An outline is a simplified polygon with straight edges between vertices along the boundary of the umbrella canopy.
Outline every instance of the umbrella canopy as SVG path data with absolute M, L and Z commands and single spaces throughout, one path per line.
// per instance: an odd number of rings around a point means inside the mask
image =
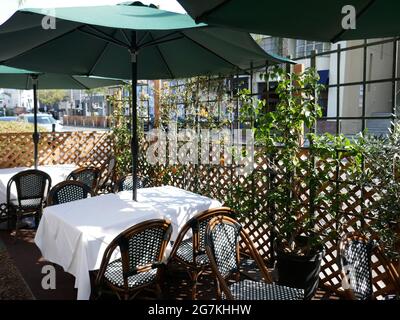
M 29 90 L 33 89 L 34 77 L 38 78 L 38 87 L 41 89 L 82 89 L 82 90 L 102 87 L 122 85 L 126 83 L 120 80 L 97 77 L 78 76 L 57 74 L 41 73 L 5 66 L 0 66 L 0 88 L 8 88 L 25 90 Z
M 263 65 L 268 61 L 272 63 L 291 62 L 285 59 L 267 54 L 247 33 L 197 24 L 189 16 L 160 10 L 136 2 L 130 5 L 60 8 L 50 11 L 39 9 L 26 9 L 19 11 L 0 27 L 0 43 L 8 43 L 7 47 L 0 51 L 0 61 L 7 65 L 49 72 L 79 75 L 92 75 L 132 80 L 132 138 L 131 143 L 132 155 L 133 199 L 136 199 L 137 164 L 138 159 L 137 112 L 137 79 L 167 79 L 208 74 L 217 74 L 242 71 L 251 66 Z M 55 21 L 49 20 L 48 16 L 56 17 Z M 44 28 L 43 21 L 50 23 Z
M 335 41 L 400 36 L 400 21 L 398 17 L 400 10 L 400 1 L 374 0 L 336 0 L 332 1 L 310 0 L 301 1 L 295 0 L 284 0 L 277 3 L 271 0 L 177 0 L 197 22 L 205 22 L 212 25 L 229 27 L 256 33 L 265 34 L 273 36 L 330 42 L 337 42 Z M 347 13 L 342 13 L 342 8 L 347 5 L 355 7 L 356 19 L 356 29 L 343 29 L 342 22 Z
M 41 9 L 26 9 L 17 12 L 0 27 L 0 43 L 6 44 L 0 52 L 0 62 L 11 66 L 48 72 L 76 75 L 92 75 L 122 79 L 131 79 L 131 51 L 139 53 L 137 78 L 146 80 L 180 78 L 208 74 L 228 73 L 237 68 L 248 69 L 252 61 L 254 66 L 264 65 L 266 61 L 277 62 L 288 62 L 285 59 L 265 53 L 247 33 L 212 27 L 201 24 L 197 25 L 190 16 L 137 5 L 116 5 L 110 6 L 58 8 L 51 12 Z M 54 15 L 56 19 L 55 29 L 44 30 L 42 24 L 43 16 L 47 14 Z
M 125 82 L 118 80 L 94 77 L 74 76 L 69 75 L 49 74 L 44 74 L 32 71 L 4 66 L 0 66 L 0 88 L 8 88 L 28 90 L 33 89 L 34 105 L 34 130 L 33 134 L 34 148 L 34 165 L 37 169 L 38 161 L 38 145 L 40 138 L 38 131 L 37 124 L 38 103 L 37 96 L 38 83 L 40 80 L 40 87 L 43 89 L 90 89 L 100 87 L 121 85 Z

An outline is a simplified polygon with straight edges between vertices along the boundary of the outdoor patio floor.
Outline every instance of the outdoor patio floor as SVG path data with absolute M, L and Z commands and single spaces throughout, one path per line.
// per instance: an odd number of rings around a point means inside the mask
M 62 268 L 53 264 L 56 269 L 56 289 L 52 290 L 44 290 L 40 284 L 44 275 L 41 272 L 43 266 L 50 263 L 43 259 L 39 250 L 34 243 L 33 239 L 35 234 L 35 230 L 21 230 L 20 238 L 15 244 L 13 238 L 8 231 L 0 231 L 0 243 L 3 243 L 11 260 L 19 271 L 33 295 L 36 300 L 75 300 L 77 292 L 74 288 L 74 277 L 68 273 L 64 272 Z M 191 289 L 189 277 L 184 268 L 176 264 L 171 264 L 166 271 L 162 299 L 175 300 L 191 299 Z M 214 287 L 211 275 L 211 271 L 207 271 L 200 279 L 197 287 L 198 291 L 198 299 L 215 299 Z M 319 290 L 313 298 L 318 300 L 335 299 L 339 297 L 325 291 Z M 137 297 L 140 299 L 154 299 L 154 294 L 143 292 Z M 105 299 L 114 299 L 114 297 L 107 295 Z M 2 290 L 0 282 L 0 293 Z M 5 288 L 10 290 L 13 288 Z

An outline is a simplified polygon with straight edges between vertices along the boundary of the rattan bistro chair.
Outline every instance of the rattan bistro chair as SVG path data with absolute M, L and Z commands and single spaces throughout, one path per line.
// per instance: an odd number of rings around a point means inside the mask
M 400 290 L 399 275 L 394 266 L 384 256 L 376 240 L 370 239 L 358 232 L 353 232 L 344 236 L 339 243 L 339 253 L 340 257 L 339 262 L 341 268 L 342 284 L 346 298 L 354 300 L 369 300 L 374 299 L 372 271 L 371 261 L 372 255 L 376 256 L 388 277 L 397 294 L 400 294 Z
M 100 172 L 100 176 L 98 186 L 98 192 L 101 193 L 109 193 L 114 191 L 114 185 L 115 181 L 114 179 L 115 175 L 116 159 L 114 156 L 111 156 L 105 164 L 101 167 Z
M 221 215 L 233 215 L 234 213 L 230 208 L 224 207 L 211 209 L 202 212 L 193 217 L 184 225 L 175 242 L 169 258 L 170 261 L 177 261 L 186 267 L 192 282 L 192 299 L 196 299 L 197 280 L 205 270 L 210 265 L 209 260 L 205 251 L 205 230 L 210 220 L 216 216 Z M 192 236 L 187 239 L 187 234 L 191 231 Z
M 83 199 L 87 198 L 88 196 L 92 197 L 93 194 L 90 188 L 82 182 L 70 180 L 71 181 L 65 181 L 61 182 L 56 185 L 50 190 L 49 195 L 47 201 L 47 206 L 55 205 Z
M 163 220 L 155 219 L 146 221 L 131 227 L 120 234 L 112 241 L 105 251 L 101 265 L 95 281 L 98 298 L 102 293 L 102 288 L 106 286 L 117 295 L 119 299 L 127 300 L 133 298 L 143 289 L 155 283 L 157 291 L 160 292 L 160 288 L 159 283 L 164 265 L 163 260 L 164 253 L 171 235 L 172 227 L 169 221 Z M 112 261 L 111 258 L 117 249 L 119 248 L 121 258 Z
M 66 180 L 72 180 L 79 181 L 83 183 L 89 187 L 92 191 L 93 194 L 96 194 L 98 185 L 98 181 L 100 174 L 100 170 L 96 168 L 92 167 L 87 167 L 83 168 L 79 168 L 73 171 L 68 175 Z
M 133 189 L 133 179 L 132 175 L 127 175 L 118 180 L 116 186 L 116 192 L 127 191 L 132 191 Z M 141 188 L 145 188 L 148 184 L 148 180 L 140 177 L 137 177 L 136 186 L 137 189 Z
M 205 237 L 206 241 L 206 251 L 213 271 L 217 277 L 222 294 L 217 296 L 219 298 L 233 300 L 302 300 L 304 296 L 304 290 L 273 284 L 269 274 L 260 255 L 252 242 L 239 223 L 230 217 L 224 216 L 219 216 L 213 218 L 208 224 Z M 239 243 L 239 239 L 242 241 L 259 268 L 264 281 L 240 280 L 239 265 L 240 258 Z M 228 285 L 227 280 L 235 275 L 235 283 Z
M 15 239 L 17 239 L 21 218 L 31 216 L 35 216 L 36 227 L 42 214 L 43 206 L 50 188 L 51 188 L 51 177 L 46 173 L 42 171 L 33 169 L 20 172 L 14 175 L 9 181 L 7 185 L 7 203 L 8 211 L 11 217 L 13 216 L 16 218 L 15 229 Z M 14 186 L 17 192 L 17 198 L 12 200 L 11 191 Z

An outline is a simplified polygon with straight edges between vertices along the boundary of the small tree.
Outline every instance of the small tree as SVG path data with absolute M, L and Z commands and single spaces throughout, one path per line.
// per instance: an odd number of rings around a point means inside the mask
M 241 113 L 242 118 L 253 119 L 254 123 L 254 134 L 264 158 L 268 158 L 270 162 L 265 173 L 272 181 L 266 197 L 273 215 L 262 214 L 261 219 L 269 223 L 273 223 L 281 245 L 283 249 L 301 254 L 307 254 L 321 245 L 321 238 L 318 234 L 317 222 L 315 218 L 315 207 L 324 203 L 328 208 L 327 213 L 335 217 L 339 212 L 336 195 L 318 192 L 329 179 L 329 173 L 337 164 L 341 156 L 336 151 L 338 147 L 351 146 L 348 139 L 342 136 L 336 137 L 326 134 L 320 138 L 312 132 L 318 118 L 322 116 L 322 109 L 318 102 L 318 94 L 323 87 L 319 82 L 319 76 L 315 69 L 310 68 L 301 74 L 287 73 L 280 68 L 274 68 L 270 74 L 271 78 L 279 80 L 276 90 L 279 100 L 273 112 L 264 100 L 253 99 L 246 90 L 242 91 L 241 99 L 242 103 Z M 301 190 L 309 188 L 309 203 L 305 202 L 300 196 Z M 309 152 L 305 159 L 300 156 L 306 143 L 309 147 Z M 322 169 L 316 167 L 321 158 L 325 161 Z M 306 242 L 298 243 L 299 236 L 305 236 Z
M 111 103 L 113 107 L 112 120 L 112 130 L 114 137 L 114 154 L 116 158 L 116 168 L 117 176 L 123 176 L 131 171 L 132 158 L 130 145 L 131 137 L 131 132 L 127 118 L 125 114 L 125 105 L 126 101 L 122 97 L 122 88 L 119 88 L 114 95 L 109 98 L 109 103 Z

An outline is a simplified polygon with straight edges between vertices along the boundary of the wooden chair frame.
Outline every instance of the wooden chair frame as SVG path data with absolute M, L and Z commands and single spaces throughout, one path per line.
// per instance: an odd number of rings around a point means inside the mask
M 100 169 L 100 173 L 98 187 L 98 192 L 114 192 L 115 175 L 116 161 L 117 163 L 115 156 L 110 156 L 107 161 Z
M 225 278 L 220 272 L 216 262 L 214 252 L 211 235 L 212 230 L 216 227 L 217 224 L 224 223 L 232 225 L 238 228 L 240 240 L 243 242 L 248 250 L 248 255 L 253 258 L 257 265 L 265 282 L 268 283 L 273 283 L 272 279 L 262 258 L 248 235 L 237 221 L 230 217 L 226 216 L 216 216 L 209 223 L 206 230 L 206 250 L 210 263 L 211 268 L 217 279 L 219 284 L 217 298 L 221 300 L 221 289 L 227 299 L 232 300 L 234 299 L 226 280 L 234 274 L 230 273 Z M 240 245 L 238 244 L 236 248 L 236 262 L 239 267 L 240 260 Z M 236 275 L 236 280 L 239 280 L 239 272 Z
M 97 193 L 99 180 L 100 176 L 100 171 L 98 168 L 92 167 L 81 167 L 83 168 L 79 168 L 73 171 L 67 176 L 66 180 L 71 180 L 78 181 L 80 180 L 76 180 L 76 176 L 83 172 L 88 171 L 93 171 L 95 175 L 95 177 L 93 180 L 91 188 L 92 189 L 92 193 L 95 194 Z
M 35 169 L 31 169 L 19 172 L 12 177 L 8 182 L 7 187 L 7 205 L 9 217 L 8 224 L 9 230 L 11 227 L 11 223 L 10 219 L 12 214 L 15 214 L 16 218 L 15 235 L 15 240 L 19 239 L 18 238 L 19 224 L 22 217 L 30 216 L 35 215 L 36 225 L 39 222 L 42 215 L 43 208 L 47 196 L 51 187 L 51 178 L 46 172 Z M 34 199 L 31 197 L 21 197 L 21 187 L 19 179 L 25 176 L 33 175 L 34 174 L 39 174 L 45 179 L 45 183 L 42 185 L 42 189 L 40 191 L 41 196 L 40 201 L 40 206 L 28 209 L 24 209 L 22 205 L 21 200 L 25 200 Z M 17 206 L 11 205 L 11 189 L 14 183 L 17 190 Z
M 102 284 L 106 284 L 118 297 L 120 299 L 126 300 L 135 298 L 138 293 L 143 289 L 155 283 L 157 292 L 161 291 L 159 283 L 162 277 L 162 268 L 165 266 L 163 262 L 164 254 L 172 232 L 172 226 L 170 221 L 158 219 L 153 219 L 135 225 L 122 232 L 109 244 L 104 253 L 100 268 L 95 279 L 95 286 L 100 297 L 101 291 Z M 129 270 L 129 254 L 127 249 L 120 243 L 136 234 L 153 227 L 158 227 L 164 229 L 165 233 L 157 260 L 149 264 L 141 266 L 137 266 L 136 271 L 138 273 L 149 271 L 154 268 L 158 268 L 156 279 L 153 283 L 149 283 L 133 288 L 129 288 L 128 283 L 128 277 L 124 276 L 124 286 L 120 287 L 113 284 L 109 281 L 104 276 L 112 255 L 116 248 L 120 247 L 123 272 L 125 275 Z
M 94 194 L 90 188 L 85 184 L 79 181 L 73 180 L 69 180 L 58 183 L 57 185 L 56 185 L 51 189 L 47 198 L 47 206 L 50 206 L 60 204 L 56 202 L 54 198 L 57 193 L 65 187 L 68 186 L 74 185 L 79 187 L 83 189 L 86 194 L 86 197 L 83 198 L 85 198 L 89 195 L 93 198 Z
M 132 174 L 129 174 L 124 176 L 120 178 L 119 178 L 115 184 L 114 191 L 117 193 L 123 191 L 124 191 L 122 186 L 125 181 L 129 178 L 132 178 Z M 140 176 L 138 176 L 137 179 L 142 181 L 142 182 L 144 188 L 146 184 L 146 179 Z M 133 181 L 132 182 L 133 184 Z
M 201 222 L 208 219 L 212 217 L 223 215 L 230 215 L 234 216 L 234 211 L 227 207 L 223 207 L 219 208 L 209 209 L 198 214 L 192 218 L 184 225 L 177 238 L 175 242 L 172 250 L 170 256 L 169 261 L 175 260 L 188 268 L 188 273 L 192 282 L 192 299 L 195 300 L 196 299 L 197 287 L 198 278 L 202 275 L 206 268 L 209 267 L 209 264 L 200 266 L 196 263 L 196 259 L 198 255 L 202 254 L 206 254 L 206 252 L 201 252 L 200 247 L 200 240 L 199 226 Z M 193 257 L 191 263 L 189 263 L 185 260 L 181 259 L 176 253 L 189 230 L 192 230 L 192 239 Z
M 380 246 L 377 243 L 372 249 L 371 254 L 376 256 L 385 270 L 391 283 L 392 283 L 397 293 L 400 294 L 400 276 L 398 272 L 392 263 L 387 259 L 382 250 Z M 369 238 L 357 231 L 348 233 L 340 240 L 339 245 L 339 263 L 341 270 L 340 274 L 342 281 L 347 281 L 348 284 L 347 276 L 343 268 L 341 258 L 345 249 L 346 244 L 352 241 L 357 241 L 361 242 L 365 244 L 372 240 L 379 240 L 375 237 Z M 345 298 L 352 300 L 357 300 L 356 296 L 352 288 L 350 287 L 348 288 L 343 288 Z M 369 299 L 375 299 L 374 292 Z M 372 293 L 374 288 L 371 288 Z M 371 275 L 371 282 L 372 280 L 372 273 Z M 372 287 L 372 281 L 371 284 Z

